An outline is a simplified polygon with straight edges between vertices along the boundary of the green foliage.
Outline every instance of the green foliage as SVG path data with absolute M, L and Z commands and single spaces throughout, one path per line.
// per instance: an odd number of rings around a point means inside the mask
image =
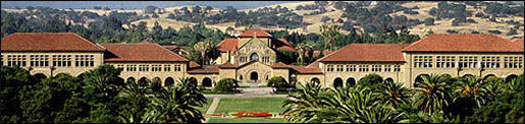
M 224 78 L 220 80 L 219 81 L 215 87 L 214 91 L 225 92 L 233 92 L 237 83 L 238 82 L 234 79 L 230 78 Z
M 278 51 L 279 57 L 278 55 L 280 61 L 286 64 L 290 64 L 294 62 L 295 62 L 296 59 L 294 59 L 298 57 L 298 53 L 290 51 L 291 50 L 280 50 Z
M 434 18 L 427 18 L 424 20 L 424 24 L 427 25 L 433 25 L 434 23 Z
M 500 34 L 502 33 L 498 30 L 488 30 L 489 33 L 496 34 Z
M 276 91 L 287 91 L 288 88 L 293 87 L 288 83 L 287 83 L 285 79 L 283 77 L 279 76 L 274 76 L 272 77 L 268 80 L 268 84 L 266 85 L 273 87 L 274 87 L 278 90 Z
M 373 73 L 372 74 L 368 74 L 364 77 L 359 80 L 358 83 L 358 84 L 362 85 L 366 87 L 369 87 L 371 89 L 377 89 L 383 85 L 383 79 L 380 75 Z

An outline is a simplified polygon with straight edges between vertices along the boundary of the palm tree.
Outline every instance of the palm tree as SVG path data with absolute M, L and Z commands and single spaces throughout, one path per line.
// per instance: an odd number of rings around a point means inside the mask
M 458 94 L 461 97 L 458 97 L 454 98 L 454 101 L 458 99 L 459 98 L 464 98 L 469 99 L 476 102 L 477 107 L 481 107 L 484 103 L 485 104 L 488 99 L 488 94 L 487 85 L 481 78 L 472 76 L 468 76 L 463 78 L 455 83 L 456 84 L 455 88 L 454 93 Z
M 152 103 L 150 108 L 148 108 L 143 118 L 142 123 L 201 123 L 204 118 L 200 110 L 196 109 L 199 107 L 202 107 L 205 102 L 206 104 L 206 99 L 203 95 L 198 92 L 193 92 L 191 88 L 185 87 L 184 85 L 180 85 L 175 87 L 162 88 L 156 95 L 156 97 L 152 97 Z
M 401 104 L 409 103 L 409 93 L 408 95 L 409 90 L 407 88 L 403 87 L 401 83 L 387 83 L 383 85 L 381 85 L 381 91 L 379 95 L 379 99 L 384 103 L 393 107 L 394 108 L 399 108 L 397 107 Z
M 211 39 L 206 39 L 206 40 L 196 43 L 193 47 L 194 50 L 199 51 L 201 59 L 202 59 L 201 61 L 201 65 L 205 65 L 206 61 L 206 53 L 211 45 L 212 44 L 210 40 Z
M 348 123 L 397 123 L 403 120 L 403 114 L 395 111 L 392 107 L 386 107 L 385 104 L 382 104 L 381 101 L 374 92 L 367 87 L 360 85 L 356 85 L 358 86 L 347 88 L 340 88 L 336 90 L 333 89 L 331 90 L 335 95 L 328 100 L 331 105 L 336 107 L 337 115 L 337 122 Z
M 125 88 L 124 86 L 123 92 L 125 95 L 130 96 L 136 97 L 136 98 L 144 96 L 148 91 L 148 89 L 144 87 L 140 87 L 135 81 L 129 81 L 126 86 Z
M 417 106 L 421 110 L 427 112 L 431 115 L 435 110 L 442 111 L 444 107 L 448 106 L 451 98 L 450 89 L 450 85 L 453 79 L 449 76 L 443 75 L 431 75 L 430 77 L 428 76 L 424 76 L 422 77 L 422 81 L 415 82 L 415 90 L 416 94 L 414 98 L 415 106 Z
M 525 79 L 523 74 L 520 75 L 516 78 L 511 80 L 511 81 L 507 83 L 506 88 L 508 92 L 515 93 L 523 92 L 524 87 L 525 83 Z
M 326 89 L 321 88 L 320 84 L 312 83 L 308 83 L 305 85 L 300 83 L 300 87 L 296 93 L 289 95 L 290 99 L 286 100 L 283 106 L 287 109 L 283 112 L 291 115 L 287 119 L 288 121 L 294 123 L 314 123 L 329 122 L 333 122 L 328 118 L 330 118 L 336 115 L 336 113 L 332 111 L 334 109 L 327 106 L 325 99 L 330 96 Z

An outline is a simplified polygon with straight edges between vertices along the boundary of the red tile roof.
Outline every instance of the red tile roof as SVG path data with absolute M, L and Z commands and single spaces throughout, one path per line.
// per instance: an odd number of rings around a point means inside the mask
M 418 41 L 414 43 L 402 50 L 408 52 L 523 52 L 523 49 L 516 45 L 498 36 L 491 34 L 435 34 L 430 36 L 429 36 Z
M 7 36 L 1 39 L 1 51 L 101 51 L 105 51 L 105 49 L 82 37 L 74 33 L 62 32 L 64 33 L 15 33 Z
M 234 38 L 227 38 L 225 39 L 218 44 L 216 45 L 220 48 L 218 50 L 222 52 L 233 51 L 235 51 L 237 49 L 238 45 L 238 39 Z
M 289 46 L 291 46 L 293 45 L 289 43 L 286 39 L 282 38 L 278 38 L 278 41 L 283 42 L 281 43 L 285 44 Z
M 292 47 L 288 46 L 281 46 L 276 49 L 278 50 L 288 50 L 294 52 L 296 52 L 296 49 Z
M 282 69 L 285 68 L 283 69 L 290 68 L 289 66 L 281 62 L 276 62 L 278 63 L 274 63 L 270 66 L 273 68 L 276 69 Z
M 219 65 L 219 68 L 232 69 L 238 68 L 239 67 L 228 62 L 225 63 L 221 65 Z
M 188 70 L 187 73 L 192 74 L 217 74 L 219 73 L 219 69 L 217 65 L 205 65 L 199 68 L 196 68 Z
M 184 62 L 188 61 L 187 59 L 169 50 L 164 48 L 158 44 L 156 43 L 144 43 L 122 44 L 114 44 L 102 43 L 101 45 L 105 47 L 109 52 L 115 56 L 110 56 L 104 59 L 106 60 L 103 61 L 184 61 Z
M 239 37 L 253 37 L 255 35 L 258 37 L 272 37 L 272 35 L 267 32 L 260 29 L 248 29 L 238 36 Z
M 200 64 L 197 63 L 193 61 L 190 61 L 189 64 L 189 68 L 195 68 L 200 67 Z
M 332 54 L 330 54 L 318 60 L 323 61 L 357 61 L 378 62 L 382 62 L 386 61 L 397 62 L 404 61 L 401 51 L 402 47 L 398 44 L 350 44 L 345 47 L 341 48 L 342 49 L 336 51 Z
M 278 50 L 289 50 L 293 52 L 296 52 L 296 50 L 294 46 L 290 44 L 287 40 L 283 38 L 280 38 L 277 40 L 272 41 L 274 42 L 275 49 Z
M 305 66 L 301 66 L 289 65 L 289 67 L 290 67 L 296 71 L 300 74 L 321 74 L 323 73 L 321 69 L 319 68 L 310 68 Z
M 512 43 L 515 43 L 522 47 L 523 50 L 524 46 L 524 42 L 525 42 L 524 38 L 519 38 L 511 40 Z

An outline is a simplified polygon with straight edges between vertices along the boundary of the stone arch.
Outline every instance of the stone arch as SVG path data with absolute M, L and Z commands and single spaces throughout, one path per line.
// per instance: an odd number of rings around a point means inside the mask
M 257 81 L 259 79 L 258 74 L 256 71 L 254 71 L 250 73 L 250 80 L 254 80 Z
M 143 77 L 139 79 L 138 84 L 140 86 L 148 86 L 151 81 L 147 78 L 145 77 Z
M 171 77 L 167 77 L 164 82 L 164 86 L 173 86 L 175 82 L 173 78 Z
M 487 78 L 492 76 L 497 77 L 493 74 L 488 74 L 483 77 L 483 81 L 487 79 Z
M 209 77 L 205 77 L 202 82 L 202 86 L 205 87 L 212 87 L 212 81 Z
M 69 75 L 70 77 L 70 74 L 62 72 L 63 73 L 59 73 L 54 76 L 55 77 L 57 77 L 61 75 Z
M 251 54 L 250 55 L 250 61 L 259 61 L 259 55 L 255 52 Z
M 393 78 L 389 77 L 388 77 L 383 81 L 386 83 L 394 83 L 394 82 Z
M 346 86 L 352 87 L 355 86 L 356 82 L 355 78 L 351 77 L 349 77 L 346 81 Z
M 189 82 L 195 86 L 197 86 L 198 82 L 197 78 L 193 77 L 190 77 L 189 80 Z
M 155 77 L 153 78 L 151 83 L 156 83 L 161 84 L 162 82 L 161 78 L 159 77 Z
M 240 81 L 243 81 L 243 75 L 240 75 L 239 78 Z
M 37 73 L 33 75 L 38 81 L 42 81 L 40 80 L 48 78 L 45 74 L 41 73 Z
M 128 83 L 133 82 L 137 83 L 135 78 L 131 76 L 127 78 L 126 81 Z
M 474 77 L 474 75 L 470 74 L 465 74 L 461 77 L 463 78 L 470 77 Z
M 447 73 L 440 74 L 443 76 L 447 76 L 452 77 L 452 75 Z
M 316 77 L 314 77 L 311 79 L 311 83 L 315 83 L 320 84 L 320 79 Z
M 83 80 L 86 75 L 86 72 L 84 72 L 77 75 L 77 77 L 78 79 Z
M 338 88 L 343 86 L 343 81 L 340 77 L 336 77 L 338 78 L 335 78 L 333 84 L 334 88 Z
M 516 79 L 518 76 L 515 74 L 512 74 L 508 75 L 505 79 L 506 84 L 507 83 L 511 81 L 513 80 L 511 79 Z
M 425 77 L 429 78 L 431 76 L 427 74 L 420 74 L 417 76 L 416 77 L 414 81 L 413 86 L 418 87 L 414 84 L 416 84 L 416 82 L 422 82 L 423 81 L 423 77 Z

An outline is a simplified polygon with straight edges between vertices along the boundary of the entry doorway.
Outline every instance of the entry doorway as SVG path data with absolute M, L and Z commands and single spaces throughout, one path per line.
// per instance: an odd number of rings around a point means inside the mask
M 258 78 L 258 73 L 257 72 L 254 72 L 250 73 L 250 80 L 254 82 L 257 82 Z

